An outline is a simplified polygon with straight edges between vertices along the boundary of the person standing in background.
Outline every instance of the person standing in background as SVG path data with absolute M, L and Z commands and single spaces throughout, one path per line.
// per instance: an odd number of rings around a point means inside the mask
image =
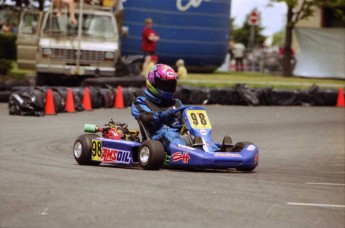
M 243 62 L 245 54 L 245 46 L 241 43 L 235 43 L 233 52 L 236 64 L 236 71 L 244 71 L 244 64 Z
M 187 78 L 187 74 L 188 74 L 187 70 L 185 66 L 184 60 L 182 59 L 178 59 L 176 63 L 177 71 L 178 80 L 179 79 L 185 79 Z
M 124 19 L 124 11 L 123 0 L 114 0 L 113 11 L 117 22 L 118 32 L 122 35 L 126 36 L 129 34 L 123 34 L 122 28 Z
M 62 12 L 62 8 L 64 4 L 68 5 L 69 10 L 69 14 L 70 22 L 72 25 L 76 25 L 77 24 L 77 20 L 75 16 L 74 0 L 52 0 L 53 3 L 57 8 L 58 9 L 57 16 L 60 17 Z
M 143 29 L 142 36 L 142 45 L 141 45 L 144 57 L 144 61 L 142 69 L 143 73 L 144 72 L 151 60 L 151 56 L 154 55 L 155 55 L 156 49 L 156 45 L 160 38 L 157 33 L 157 32 L 152 29 L 152 24 L 153 22 L 151 18 L 146 18 L 145 21 L 145 28 Z
M 145 78 L 146 78 L 151 68 L 158 63 L 158 56 L 154 55 L 153 56 L 152 54 L 151 59 L 149 63 L 146 67 L 145 71 L 144 69 L 144 74 Z
M 234 46 L 235 44 L 233 39 L 232 38 L 229 40 L 228 47 L 228 51 L 230 58 L 230 63 L 231 61 L 234 57 L 234 52 L 233 54 Z

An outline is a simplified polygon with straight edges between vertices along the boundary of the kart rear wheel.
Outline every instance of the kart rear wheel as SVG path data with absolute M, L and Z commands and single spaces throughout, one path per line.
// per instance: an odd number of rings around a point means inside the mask
M 232 152 L 241 152 L 247 145 L 254 144 L 250 142 L 238 142 L 238 144 L 237 142 L 232 150 Z M 251 166 L 249 167 L 239 167 L 235 169 L 239 171 L 249 172 L 253 171 L 256 167 L 257 166 Z
M 92 161 L 91 159 L 92 143 L 92 139 L 100 137 L 98 135 L 94 134 L 82 134 L 84 135 L 79 136 L 75 142 L 74 145 L 73 150 L 73 154 L 76 161 L 81 165 L 98 165 L 102 162 L 96 161 Z
M 160 142 L 156 140 L 147 140 L 142 143 L 142 144 L 139 150 L 138 157 L 139 163 L 142 168 L 146 170 L 156 170 L 160 169 L 163 164 L 165 159 L 165 155 L 164 148 L 161 142 Z

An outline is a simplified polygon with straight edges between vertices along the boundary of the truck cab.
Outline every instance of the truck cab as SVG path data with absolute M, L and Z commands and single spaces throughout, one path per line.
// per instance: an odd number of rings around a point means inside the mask
M 27 10 L 22 12 L 17 41 L 17 61 L 19 69 L 31 69 L 36 71 L 36 85 L 46 85 L 55 84 L 56 79 L 67 78 L 104 77 L 111 76 L 115 76 L 115 70 L 116 63 L 120 55 L 120 42 L 117 23 L 111 8 L 107 8 L 99 6 L 86 5 L 81 7 L 76 7 L 76 16 L 78 23 L 73 25 L 69 20 L 67 9 L 62 11 L 61 15 L 57 16 L 57 11 L 51 6 L 49 12 L 42 12 L 34 10 Z

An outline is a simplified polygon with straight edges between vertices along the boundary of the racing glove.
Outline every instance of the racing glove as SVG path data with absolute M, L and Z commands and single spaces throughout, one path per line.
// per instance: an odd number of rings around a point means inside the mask
M 174 109 L 169 109 L 165 111 L 161 112 L 160 111 L 158 117 L 160 121 L 164 124 L 170 123 L 173 118 L 174 118 L 176 113 L 184 110 L 189 106 L 181 106 L 181 107 Z

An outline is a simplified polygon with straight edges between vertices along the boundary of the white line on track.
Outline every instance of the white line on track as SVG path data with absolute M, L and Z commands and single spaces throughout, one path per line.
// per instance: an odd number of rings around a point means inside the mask
M 343 164 L 330 164 L 331 166 L 342 167 L 345 165 Z
M 337 186 L 345 186 L 345 184 L 341 183 L 317 183 L 307 182 L 304 184 L 311 185 L 322 185 Z
M 334 174 L 345 174 L 345 172 L 325 172 L 323 173 Z
M 303 206 L 318 207 L 324 207 L 339 208 L 345 208 L 345 205 L 329 204 L 320 204 L 306 203 L 292 202 L 288 202 L 285 204 L 289 205 L 298 206 Z
M 45 209 L 42 213 L 41 211 L 41 215 L 47 215 L 48 208 L 49 207 L 45 208 Z

